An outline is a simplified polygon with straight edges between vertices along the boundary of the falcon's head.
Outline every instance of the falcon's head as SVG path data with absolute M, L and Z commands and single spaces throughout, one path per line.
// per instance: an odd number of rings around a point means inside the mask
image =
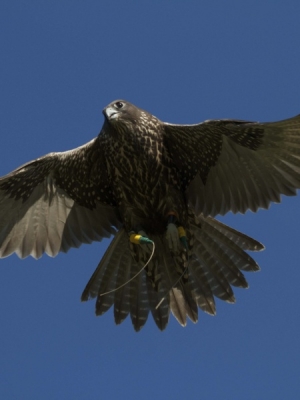
M 125 135 L 125 139 L 128 140 L 128 134 L 136 138 L 152 135 L 156 135 L 159 130 L 160 121 L 155 117 L 147 112 L 124 100 L 116 100 L 103 109 L 103 113 L 105 117 L 104 130 L 108 128 L 111 134 L 115 133 L 122 136 Z
M 107 122 L 115 127 L 119 125 L 125 125 L 129 128 L 136 124 L 140 116 L 141 110 L 132 104 L 126 101 L 122 100 L 116 100 L 108 105 L 108 106 L 104 108 L 103 113 Z

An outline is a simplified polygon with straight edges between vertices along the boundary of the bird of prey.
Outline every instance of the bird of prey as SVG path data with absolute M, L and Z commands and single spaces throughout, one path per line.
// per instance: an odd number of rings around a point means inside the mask
M 54 257 L 60 252 L 113 235 L 113 239 L 82 294 L 82 301 L 96 297 L 96 315 L 102 315 L 113 305 L 115 322 L 119 324 L 130 314 L 134 329 L 141 330 L 151 312 L 158 329 L 166 328 L 171 311 L 182 326 L 186 325 L 187 317 L 197 323 L 198 308 L 215 315 L 215 297 L 231 303 L 235 301 L 232 286 L 247 288 L 247 283 L 242 271 L 256 271 L 260 268 L 247 252 L 263 250 L 263 244 L 217 221 L 214 216 L 230 211 L 244 213 L 248 210 L 256 211 L 260 208 L 268 208 L 270 202 L 280 202 L 280 195 L 295 195 L 300 185 L 300 116 L 274 123 L 261 123 L 238 120 L 209 120 L 193 125 L 178 125 L 162 122 L 154 116 L 124 100 L 116 100 L 103 109 L 104 123 L 99 135 L 88 143 L 73 150 L 48 154 L 24 165 L 0 179 L 0 257 L 5 257 L 15 252 L 21 258 L 32 256 L 38 259 L 44 253 Z

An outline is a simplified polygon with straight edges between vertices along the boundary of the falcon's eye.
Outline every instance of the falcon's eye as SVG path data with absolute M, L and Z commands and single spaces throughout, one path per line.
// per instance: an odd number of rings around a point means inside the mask
M 124 103 L 119 101 L 120 102 L 116 102 L 115 104 L 116 108 L 121 109 L 124 105 Z

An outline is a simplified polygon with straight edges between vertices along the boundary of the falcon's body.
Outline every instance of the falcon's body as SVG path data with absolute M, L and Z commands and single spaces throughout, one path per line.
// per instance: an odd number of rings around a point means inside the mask
M 184 196 L 182 195 L 180 177 L 163 143 L 163 133 L 159 120 L 146 112 L 142 111 L 140 116 L 136 115 L 137 119 L 131 120 L 123 129 L 115 130 L 115 121 L 104 123 L 101 135 L 101 144 L 104 152 L 114 198 L 117 204 L 125 228 L 129 231 L 137 226 L 141 226 L 149 233 L 162 233 L 166 230 L 167 212 L 171 210 L 178 210 L 182 216 L 186 213 L 186 206 Z M 128 135 L 128 131 L 134 133 Z
M 258 271 L 258 265 L 244 250 L 260 250 L 264 247 L 255 240 L 216 221 L 213 216 L 231 211 L 244 212 L 248 209 L 255 211 L 260 207 L 267 208 L 271 201 L 280 202 L 280 194 L 293 195 L 300 186 L 300 116 L 280 122 L 262 124 L 235 120 L 206 121 L 195 125 L 174 125 L 161 122 L 157 118 L 125 101 L 119 100 L 108 105 L 104 110 L 105 122 L 98 137 L 77 149 L 61 153 L 52 153 L 25 165 L 0 179 L 0 256 L 4 257 L 16 252 L 21 258 L 30 255 L 38 258 L 45 252 L 52 256 L 84 243 L 116 235 L 83 292 L 82 300 L 97 296 L 96 312 L 99 316 L 114 305 L 115 322 L 121 323 L 129 313 L 137 331 L 145 324 L 150 310 L 159 329 L 165 329 L 171 311 L 182 325 L 186 325 L 186 316 L 196 323 L 198 307 L 211 314 L 215 313 L 214 295 L 229 302 L 235 302 L 231 286 L 248 287 L 241 270 Z M 147 238 L 155 244 L 155 252 L 151 259 L 152 246 L 130 243 L 129 236 L 133 232 Z M 183 240 L 179 240 L 176 226 L 184 228 Z

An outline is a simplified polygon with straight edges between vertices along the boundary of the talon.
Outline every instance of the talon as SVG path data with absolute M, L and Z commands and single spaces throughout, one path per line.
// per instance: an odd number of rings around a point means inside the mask
M 167 231 L 166 236 L 169 246 L 170 250 L 174 252 L 178 252 L 180 246 L 179 242 L 181 242 L 181 244 L 187 252 L 188 248 L 188 244 L 187 241 L 186 232 L 184 228 L 180 224 L 178 220 L 178 215 L 175 211 L 171 211 L 167 214 L 168 220 Z

